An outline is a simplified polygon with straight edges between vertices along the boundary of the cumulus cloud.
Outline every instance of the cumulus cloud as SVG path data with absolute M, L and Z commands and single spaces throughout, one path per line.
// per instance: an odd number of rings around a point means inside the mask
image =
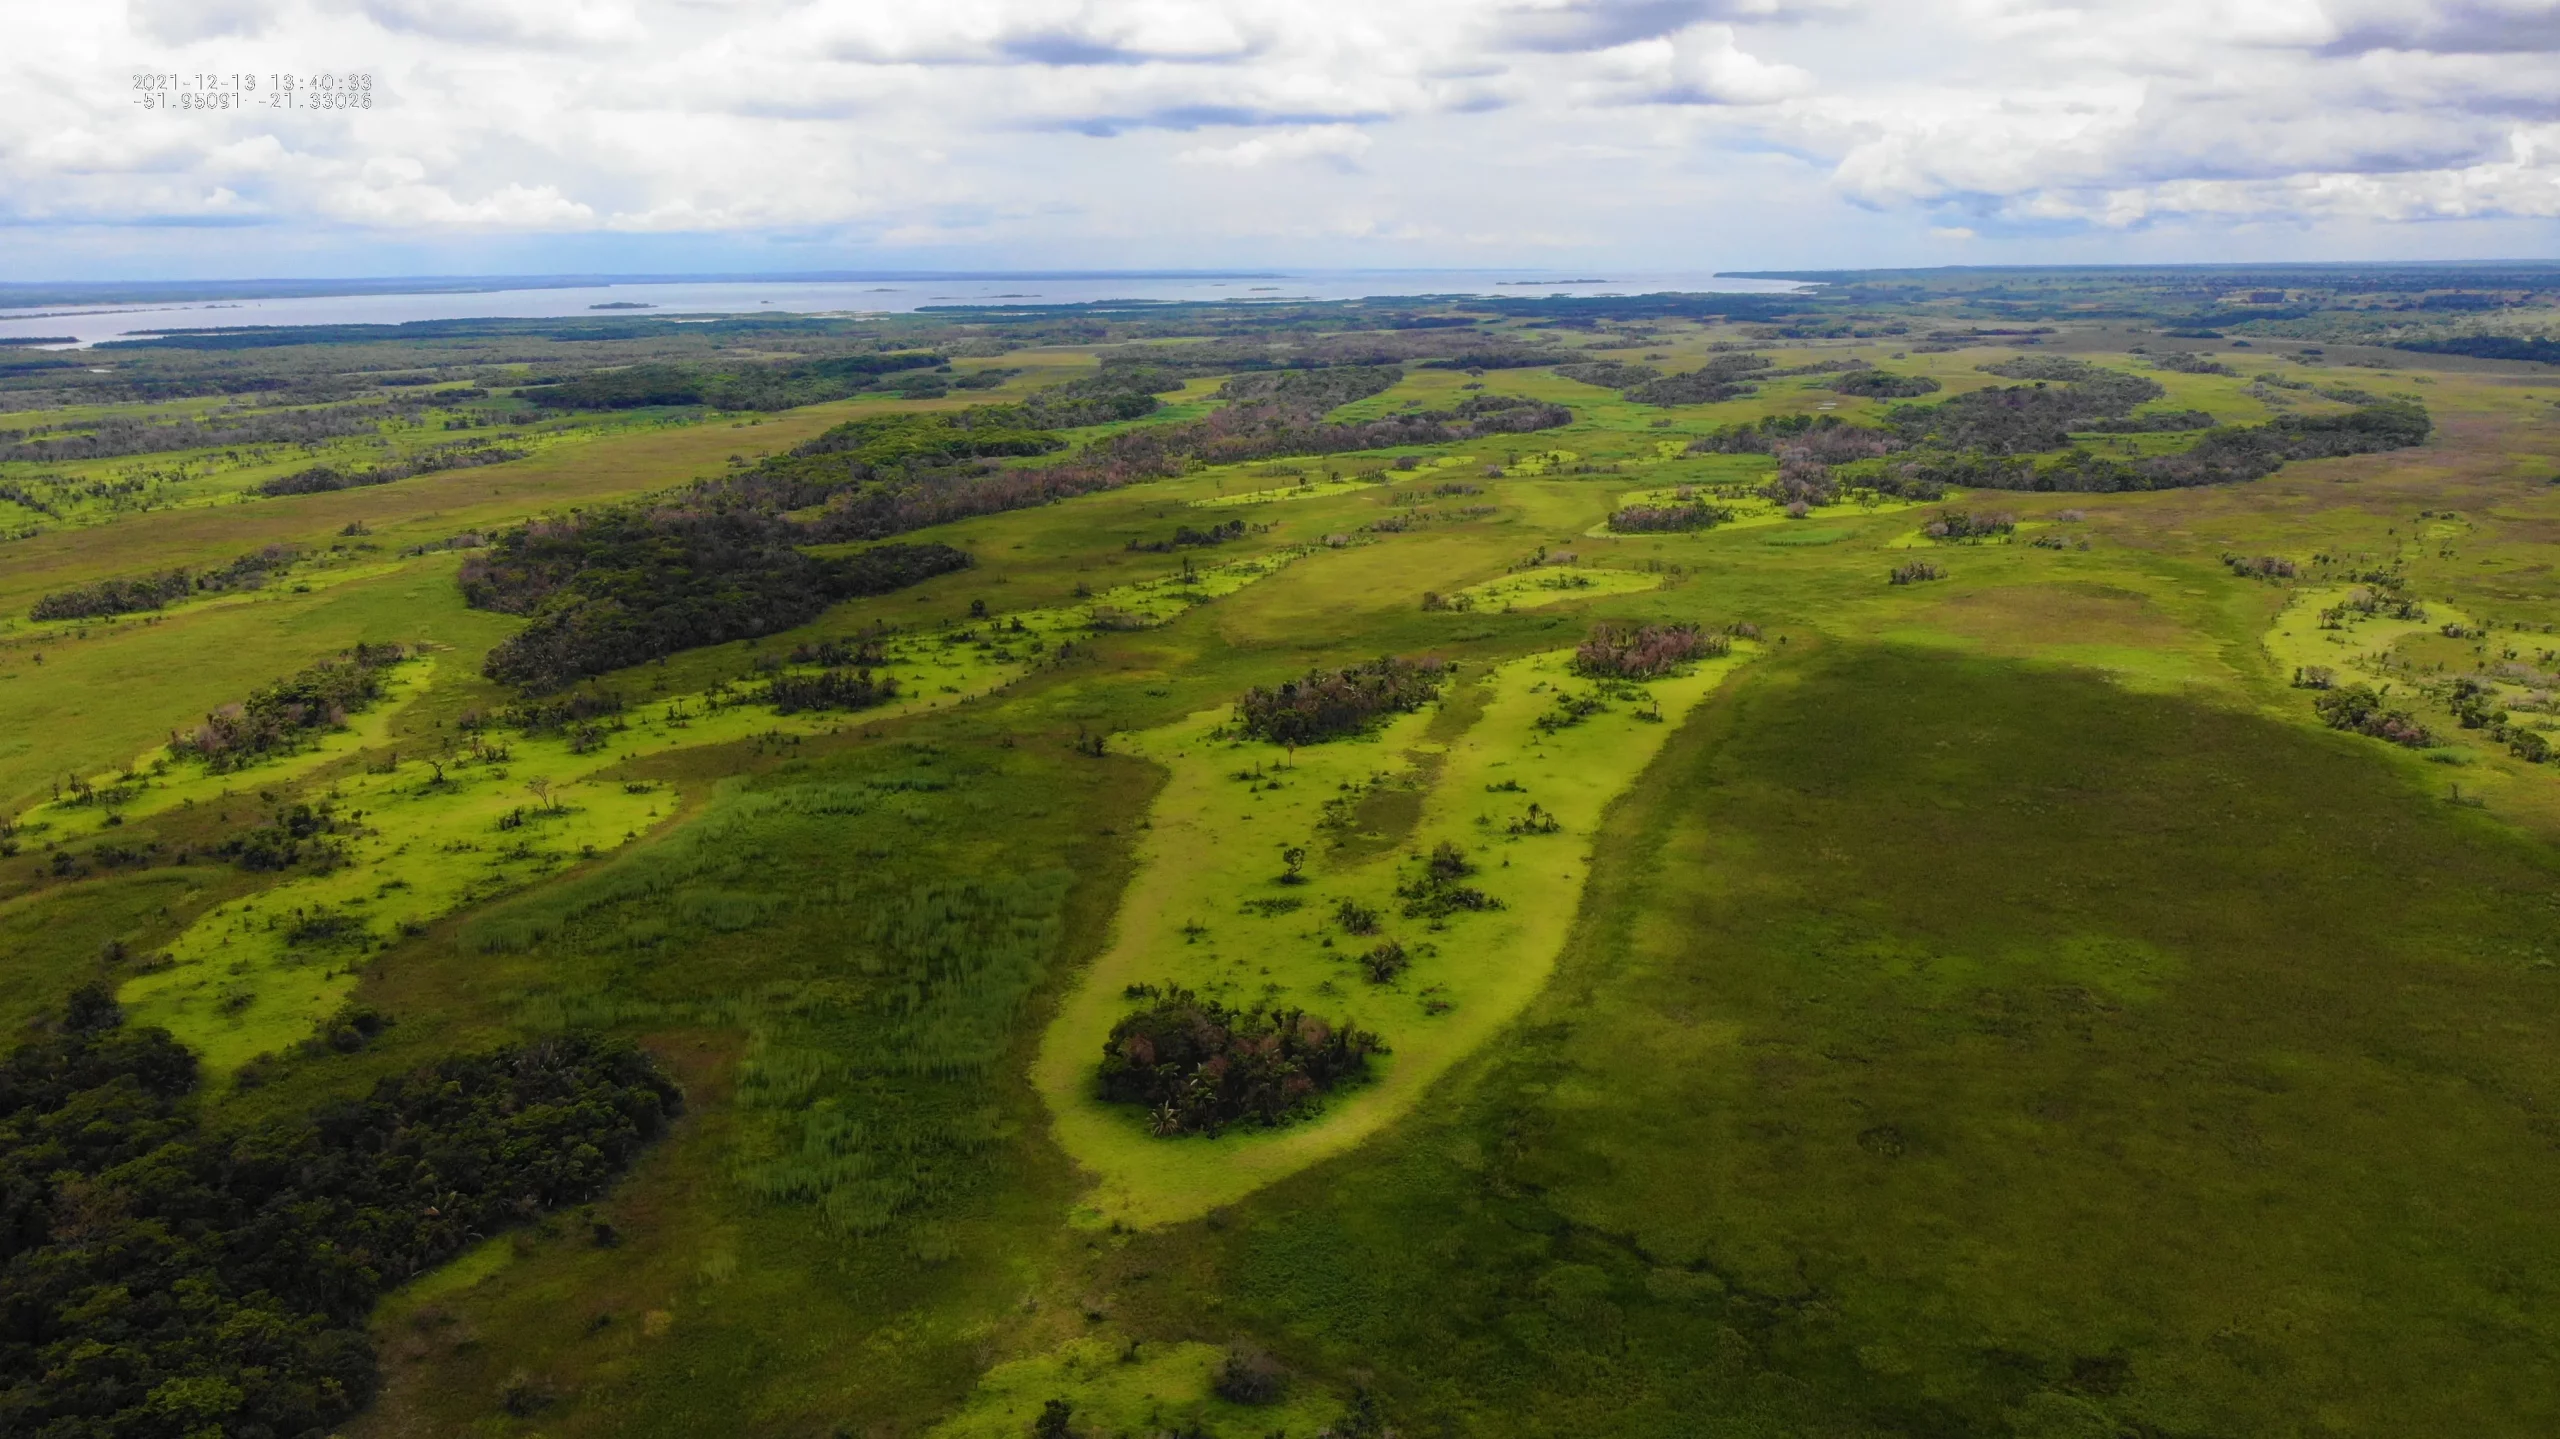
M 2560 220 L 2560 0 L 1718 0 L 943 0 L 928 6 L 838 0 L 709 7 L 692 0 L 128 0 L 122 5 L 42 7 L 17 16 L 0 72 L 20 102 L 0 111 L 0 221 L 19 226 L 337 226 L 347 237 L 587 232 L 823 235 L 851 250 L 877 243 L 1124 249 L 1131 236 L 1229 248 L 1187 258 L 1223 261 L 1242 237 L 1321 237 L 1325 256 L 1465 260 L 1489 246 L 1679 257 L 1708 237 L 1748 233 L 1762 255 L 1802 235 L 1906 236 L 1916 245 L 2293 221 L 2312 226 Z M 376 77 L 371 111 L 177 115 L 139 107 L 124 70 L 286 72 L 356 68 Z

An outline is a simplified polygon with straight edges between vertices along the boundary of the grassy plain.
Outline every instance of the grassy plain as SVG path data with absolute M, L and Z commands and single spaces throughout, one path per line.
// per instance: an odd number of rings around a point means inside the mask
M 2245 422 L 2342 403 L 2250 383 L 2265 372 L 2425 396 L 2439 434 L 2422 450 L 2317 462 L 2210 491 L 1952 496 L 2021 519 L 2015 544 L 1910 546 L 1929 508 L 1845 505 L 1670 537 L 1605 531 L 1627 497 L 1760 482 L 1767 458 L 1683 454 L 1687 439 L 1737 419 L 1814 410 L 1875 424 L 1887 406 L 1783 379 L 1729 403 L 1658 410 L 1544 371 L 1416 370 L 1345 417 L 1451 404 L 1469 384 L 1573 405 L 1571 427 L 1433 450 L 1430 467 L 1357 483 L 1394 453 L 1227 466 L 931 531 L 981 563 L 779 636 L 690 652 L 610 680 L 639 702 L 604 750 L 517 736 L 507 765 L 427 780 L 460 711 L 504 702 L 476 667 L 516 622 L 461 607 L 446 536 L 682 481 L 884 403 L 597 430 L 511 463 L 333 494 L 155 510 L 9 542 L 0 569 L 0 809 L 25 820 L 0 871 L 0 1014 L 21 1024 L 97 976 L 226 1068 L 277 1051 L 256 1087 L 217 1087 L 218 1119 L 291 1113 L 461 1047 L 576 1025 L 641 1038 L 684 1078 L 689 1113 L 611 1198 L 494 1241 L 382 1307 L 388 1389 L 361 1434 L 1023 1433 L 1048 1398 L 1071 1399 L 1089 1433 L 1312 1434 L 1367 1391 L 1406 1434 L 2266 1435 L 2549 1432 L 2560 1307 L 2550 1128 L 2560 776 L 2453 722 L 2442 681 L 2500 667 L 2500 702 L 2544 723 L 2560 516 L 2549 379 L 2467 364 L 2385 372 L 2197 341 L 2239 376 L 2153 373 L 2179 407 Z M 1157 1141 L 1089 1097 L 1090 1066 L 1128 984 L 1170 980 L 1362 1018 L 1393 1046 L 1377 1083 L 1278 1133 Z M 46 805 L 54 777 L 113 775 L 214 706 L 360 639 L 431 642 L 414 690 L 298 760 L 210 785 L 174 769 L 120 813 Z M 1449 698 L 1371 740 L 1283 753 L 1210 736 L 1242 688 L 1386 652 L 1457 661 Z M 1599 619 L 1756 623 L 1764 639 L 1742 659 L 1657 685 L 1662 724 L 1610 712 L 1542 733 L 1563 653 Z M 825 720 L 708 703 L 798 643 L 891 627 L 907 705 Z M 286 585 L 113 623 L 28 625 L 34 595 L 283 542 L 314 551 Z M 331 795 L 371 831 L 336 876 L 275 878 L 216 862 L 209 845 L 271 807 Z M 2424 755 L 2321 729 L 2290 671 L 2312 662 L 2390 683 L 2446 741 Z M 1761 341 L 1780 366 L 1848 357 L 1970 388 L 2011 349 L 1893 339 Z M 1392 891 L 1446 837 L 1506 907 L 1429 929 Z M 2429 619 L 2320 631 L 2316 615 L 2373 569 L 2399 574 Z M 1420 956 L 1395 983 L 1369 984 L 1326 912 L 1352 898 Z M 1210 1376 L 1235 1342 L 1268 1347 L 1294 1375 L 1276 1408 L 1215 1399 Z M 1748 335 L 1670 322 L 1588 353 L 1678 369 Z M 342 1000 L 398 1021 L 357 1053 L 294 1046 Z M 2138 368 L 2131 331 L 2066 327 L 2039 350 Z M 1006 394 L 1090 370 L 1090 348 L 1009 355 Z M 1206 510 L 1252 529 L 1191 559 L 1145 551 Z M 62 878 L 52 857 L 158 842 L 162 861 Z M 317 911 L 363 916 L 360 946 L 283 942 Z M 499 831 L 540 773 L 571 812 Z M 2292 559 L 2298 580 L 2241 578 L 2223 555 Z M 1306 885 L 1278 884 L 1284 845 L 1306 846 Z M 1887 584 L 1919 552 L 1945 580 Z M 1534 800 L 1561 832 L 1509 834 Z

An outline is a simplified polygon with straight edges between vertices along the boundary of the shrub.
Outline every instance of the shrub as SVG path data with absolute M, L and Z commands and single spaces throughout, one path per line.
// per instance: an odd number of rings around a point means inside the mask
M 2536 764 L 2544 763 L 2551 758 L 2553 747 L 2541 733 L 2520 728 L 2509 729 L 2507 740 L 2510 753 L 2517 758 Z
M 1336 671 L 1310 670 L 1305 677 L 1270 688 L 1257 687 L 1247 691 L 1237 704 L 1236 725 L 1242 734 L 1293 748 L 1363 733 L 1387 714 L 1410 712 L 1437 697 L 1446 670 L 1438 661 L 1385 657 Z
M 1636 625 L 1602 624 L 1577 649 L 1571 665 L 1576 673 L 1591 678 L 1648 679 L 1668 674 L 1695 660 L 1730 654 L 1731 639 L 1706 632 L 1689 623 Z
M 1890 572 L 1889 583 L 1898 586 L 1946 579 L 1946 572 L 1937 565 L 1924 561 L 1914 560 L 1898 566 Z
M 1379 943 L 1361 956 L 1359 961 L 1370 982 L 1382 984 L 1390 982 L 1410 966 L 1412 959 L 1400 942 L 1390 939 Z
M 2220 559 L 2235 576 L 2260 579 L 2294 579 L 2298 572 L 2296 564 L 2288 559 L 2271 556 L 2254 557 L 2225 553 Z
M 1387 1052 L 1375 1035 L 1348 1024 L 1334 1024 L 1296 1009 L 1234 1009 L 1175 986 L 1166 986 L 1152 1004 L 1123 1018 L 1107 1036 L 1099 1078 L 1100 1094 L 1106 1101 L 1144 1105 L 1156 1136 L 1214 1135 L 1233 1123 L 1281 1126 L 1312 1110 L 1326 1091 L 1367 1076 L 1370 1056 Z
M 1285 1393 L 1287 1374 L 1267 1353 L 1251 1346 L 1239 1345 L 1229 1350 L 1212 1385 L 1218 1396 L 1232 1403 L 1259 1407 L 1278 1402 Z
M 1418 878 L 1398 886 L 1397 896 L 1406 901 L 1403 910 L 1405 917 L 1439 920 L 1461 911 L 1483 911 L 1503 908 L 1501 902 L 1479 889 L 1459 882 L 1475 874 L 1476 868 L 1452 842 L 1443 841 L 1434 848 Z

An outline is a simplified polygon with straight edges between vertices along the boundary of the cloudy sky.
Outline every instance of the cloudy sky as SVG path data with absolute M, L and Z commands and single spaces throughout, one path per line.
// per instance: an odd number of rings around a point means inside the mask
M 2514 257 L 2560 254 L 2560 0 L 912 0 L 17 0 L 0 64 L 12 102 L 0 112 L 0 279 L 502 271 L 1284 266 L 1698 269 L 2047 261 Z M 349 112 L 148 110 L 133 88 L 140 73 L 256 75 L 262 104 L 279 74 L 369 74 L 373 107 Z

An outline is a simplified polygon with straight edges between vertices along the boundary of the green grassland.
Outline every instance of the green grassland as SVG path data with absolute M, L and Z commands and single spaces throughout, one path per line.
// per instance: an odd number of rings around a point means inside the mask
M 1081 1223 L 1148 1228 L 1195 1217 L 1369 1137 L 1412 1108 L 1442 1074 L 1509 1022 L 1536 992 L 1555 960 L 1605 812 L 1652 758 L 1668 729 L 1741 663 L 1735 656 L 1696 665 L 1690 674 L 1626 688 L 1599 713 L 1549 733 L 1537 725 L 1566 696 L 1598 698 L 1559 651 L 1512 661 L 1477 679 L 1462 674 L 1436 710 L 1403 718 L 1370 740 L 1297 750 L 1220 735 L 1228 716 L 1217 709 L 1130 738 L 1131 752 L 1166 770 L 1166 783 L 1149 815 L 1115 941 L 1064 998 L 1032 1072 L 1054 1112 L 1056 1140 L 1096 1182 L 1076 1215 Z M 1231 1003 L 1300 1009 L 1382 1033 L 1393 1048 L 1378 1081 L 1332 1103 L 1318 1120 L 1173 1144 L 1148 1136 L 1140 1116 L 1091 1098 L 1088 1076 L 1129 985 L 1174 984 Z M 1429 851 L 1445 841 L 1466 850 L 1497 910 L 1418 919 L 1397 897 Z M 1414 953 L 1413 967 L 1386 983 L 1363 980 L 1356 954 L 1391 941 Z M 1383 916 L 1363 935 L 1332 917 L 1346 903 Z M 1304 874 L 1282 869 L 1283 850 L 1311 852 Z M 1553 827 L 1520 828 L 1533 803 Z
M 1893 406 L 1788 376 L 1716 405 L 1648 406 L 1544 368 L 1423 368 L 1330 417 L 1370 421 L 1490 392 L 1567 404 L 1570 425 L 1454 443 L 1227 463 L 914 533 L 969 550 L 977 566 L 598 680 L 629 702 L 596 744 L 462 726 L 517 699 L 478 671 L 520 620 L 463 606 L 447 539 L 715 475 L 862 415 L 1020 398 L 1121 352 L 1050 336 L 990 360 L 1020 374 L 936 401 L 866 397 L 755 416 L 643 412 L 565 420 L 524 459 L 339 492 L 240 501 L 255 467 L 205 468 L 154 503 L 0 542 L 0 1013 L 23 1028 L 93 978 L 201 1054 L 216 1123 L 295 1114 L 459 1049 L 574 1027 L 639 1039 L 685 1084 L 687 1113 L 609 1197 L 494 1237 L 380 1307 L 384 1393 L 351 1435 L 1024 1434 L 1054 1398 L 1084 1435 L 1357 1433 L 1372 1413 L 1406 1435 L 2537 1435 L 2560 1423 L 2560 1221 L 2552 1213 L 2560 777 L 2452 709 L 2457 676 L 2534 733 L 2560 713 L 2560 456 L 2547 369 L 2335 346 L 2165 338 L 2122 322 L 2057 322 L 2034 348 L 1961 335 L 1934 298 L 1899 332 L 1672 318 L 1487 333 L 1676 373 L 1746 345 L 1783 368 L 1847 359 L 1972 390 L 2017 354 L 2060 354 L 2142 374 L 2222 423 L 2344 412 L 2349 402 L 2259 378 L 2422 396 L 2437 429 L 2423 448 L 2292 464 L 2245 484 L 2132 493 L 1959 492 L 1925 505 L 1858 492 L 1796 520 L 1760 494 L 1772 457 L 1685 452 L 1721 425 L 1808 412 L 1879 426 Z M 1166 1139 L 1093 1089 L 1103 1037 L 1145 984 L 1354 1020 L 1387 1042 L 1373 1076 L 1288 1127 Z M 361 640 L 419 645 L 384 701 L 287 758 L 211 775 L 163 747 L 209 711 Z M 1438 702 L 1360 737 L 1288 751 L 1226 732 L 1245 689 L 1389 653 L 1455 664 Z M 35 597 L 99 579 L 215 565 L 270 543 L 304 551 L 273 584 L 111 620 L 27 622 Z M 1732 657 L 1605 694 L 1566 662 L 1596 622 L 1756 626 Z M 856 712 L 779 714 L 753 697 L 801 645 L 867 640 L 900 696 Z M 219 847 L 294 802 L 349 816 L 343 865 L 251 873 Z M 2423 750 L 2324 728 L 2297 670 L 2383 687 L 2433 733 Z M 1397 891 L 1446 840 L 1499 908 L 1407 917 Z M 1696 533 L 1613 534 L 1609 514 L 1689 490 L 1738 514 Z M 1287 1376 L 1271 1404 L 1218 1392 L 1232 1346 L 1268 1351 Z M 2006 542 L 1932 543 L 1919 527 L 1948 508 L 2014 516 Z M 1189 377 L 1160 412 L 1074 438 L 1214 413 L 1217 375 Z M 363 1046 L 306 1043 L 346 1004 L 396 1021 Z M 2204 352 L 2236 376 L 2154 370 L 2134 348 Z M 2423 620 L 2340 608 L 2377 585 L 2423 606 Z M 2099 454 L 2155 453 L 2182 435 L 2090 435 Z M 1392 937 L 1411 967 L 1372 983 L 1357 958 Z M 1232 519 L 1245 533 L 1168 550 L 1179 530 Z M 1375 936 L 1345 931 L 1342 901 L 1379 911 Z M 1577 693 L 1605 707 L 1542 728 Z M 1915 557 L 1944 578 L 1888 584 Z

